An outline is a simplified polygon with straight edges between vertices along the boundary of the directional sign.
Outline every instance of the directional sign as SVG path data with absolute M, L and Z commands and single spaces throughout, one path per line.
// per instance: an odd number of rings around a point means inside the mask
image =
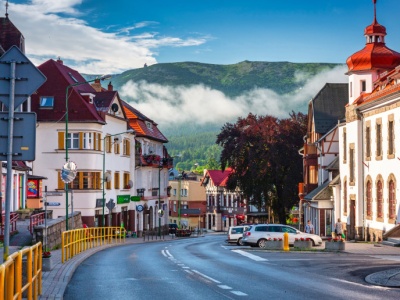
M 115 206 L 114 200 L 112 199 L 110 199 L 110 201 L 106 203 L 106 206 L 111 212 L 112 210 Z
M 142 212 L 144 209 L 143 205 L 138 205 L 137 204 L 136 209 L 138 212 Z
M 63 193 L 59 192 L 48 192 L 47 191 L 46 196 L 63 196 Z
M 58 202 L 45 202 L 45 205 L 48 206 L 60 206 L 60 203 Z
M 0 102 L 3 102 L 8 108 L 10 100 L 11 67 L 11 62 L 16 62 L 15 75 L 15 84 L 14 107 L 11 109 L 15 109 L 28 99 L 28 97 L 34 92 L 46 81 L 46 77 L 42 74 L 40 70 L 35 67 L 30 61 L 21 51 L 18 47 L 12 46 L 0 59 Z

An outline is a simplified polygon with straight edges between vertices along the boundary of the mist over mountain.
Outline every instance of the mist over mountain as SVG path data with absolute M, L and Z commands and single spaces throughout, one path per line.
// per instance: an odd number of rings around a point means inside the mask
M 341 64 L 321 63 L 261 62 L 244 61 L 233 65 L 220 65 L 189 62 L 155 64 L 151 66 L 130 70 L 112 77 L 112 83 L 115 90 L 118 90 L 122 98 L 157 123 L 159 128 L 169 140 L 167 147 L 171 154 L 183 154 L 181 168 L 189 170 L 194 163 L 203 164 L 211 158 L 219 159 L 218 149 L 215 144 L 216 136 L 223 125 L 228 122 L 236 122 L 237 118 L 247 116 L 249 112 L 259 115 L 271 115 L 281 118 L 286 118 L 291 111 L 306 113 L 308 101 L 328 82 L 333 83 L 347 82 L 346 66 Z

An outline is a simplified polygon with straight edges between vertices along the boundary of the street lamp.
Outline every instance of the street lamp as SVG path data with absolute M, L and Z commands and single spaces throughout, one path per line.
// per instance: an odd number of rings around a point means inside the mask
M 161 159 L 158 168 L 159 173 L 158 180 L 158 188 L 159 186 L 158 195 L 158 232 L 158 236 L 161 237 L 161 218 L 163 214 L 161 208 L 161 188 L 160 181 L 161 183 L 160 177 L 161 169 L 163 169 L 163 159 Z
M 69 149 L 68 140 L 68 124 L 69 120 L 68 101 L 68 97 L 69 97 L 68 93 L 69 89 L 76 86 L 85 84 L 96 81 L 97 80 L 105 80 L 111 78 L 111 75 L 103 75 L 103 76 L 96 78 L 95 79 L 82 82 L 78 82 L 67 86 L 66 91 L 66 97 L 65 95 L 66 103 L 65 124 L 65 143 L 66 155 L 65 160 L 67 164 L 69 159 L 68 154 L 68 147 Z M 66 202 L 66 231 L 68 231 L 68 222 L 69 224 L 68 215 L 68 183 L 65 184 Z
M 107 135 L 107 136 L 103 138 L 103 161 L 102 188 L 102 226 L 105 227 L 105 190 L 104 186 L 106 181 L 105 174 L 105 159 L 106 139 L 109 138 L 111 139 L 111 137 L 126 133 L 134 133 L 134 131 L 133 129 L 129 129 L 123 132 L 110 135 Z

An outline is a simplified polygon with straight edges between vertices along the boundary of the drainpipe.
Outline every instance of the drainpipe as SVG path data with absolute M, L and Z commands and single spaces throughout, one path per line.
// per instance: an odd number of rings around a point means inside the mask
M 363 216 L 362 214 L 363 229 L 364 241 L 367 241 L 366 228 L 366 208 L 364 196 L 364 186 L 365 188 L 364 179 L 364 166 L 361 162 L 361 180 L 360 180 L 362 184 L 361 195 L 359 195 L 358 200 L 361 198 L 362 208 Z M 361 121 L 361 161 L 362 163 L 363 162 L 364 156 L 364 118 L 362 114 L 359 110 L 360 109 L 356 109 L 356 112 L 357 116 Z

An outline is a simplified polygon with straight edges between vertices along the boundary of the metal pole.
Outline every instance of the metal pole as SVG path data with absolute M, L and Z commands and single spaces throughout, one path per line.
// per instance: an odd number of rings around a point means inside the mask
M 65 124 L 65 143 L 66 155 L 65 160 L 67 164 L 69 159 L 68 154 L 68 147 L 69 149 L 68 140 L 68 124 L 69 120 L 68 103 L 68 91 L 71 86 L 70 84 L 66 89 L 66 105 Z M 64 183 L 65 187 L 66 209 L 66 231 L 68 231 L 68 222 L 69 224 L 68 215 L 68 183 Z M 72 139 L 69 140 L 72 141 Z
M 158 183 L 159 188 L 158 199 L 158 215 L 159 219 L 158 230 L 158 236 L 161 237 L 161 216 L 160 211 L 161 207 L 160 196 L 161 192 L 160 179 L 161 167 L 162 161 L 161 161 L 159 166 Z
M 13 138 L 14 114 L 14 108 L 15 78 L 16 62 L 11 60 L 10 71 L 10 99 L 8 109 L 9 109 L 8 126 L 8 139 L 7 162 L 7 169 L 6 188 L 5 207 L 5 211 L 4 240 L 4 244 L 3 261 L 6 261 L 9 255 L 10 229 L 11 189 L 12 191 L 12 160 Z
M 178 227 L 180 230 L 181 226 L 181 177 L 178 176 Z
M 45 186 L 45 199 L 44 203 L 45 209 L 45 229 L 44 246 L 44 251 L 47 251 L 47 186 Z
M 73 205 L 73 190 L 71 190 L 71 217 L 72 215 L 71 222 L 71 226 L 73 230 L 74 228 L 74 218 L 73 214 L 74 210 Z
M 105 174 L 105 151 L 106 141 L 106 137 L 104 137 L 103 140 L 103 164 L 102 185 L 102 227 L 105 227 L 105 188 L 104 186 L 106 181 Z

